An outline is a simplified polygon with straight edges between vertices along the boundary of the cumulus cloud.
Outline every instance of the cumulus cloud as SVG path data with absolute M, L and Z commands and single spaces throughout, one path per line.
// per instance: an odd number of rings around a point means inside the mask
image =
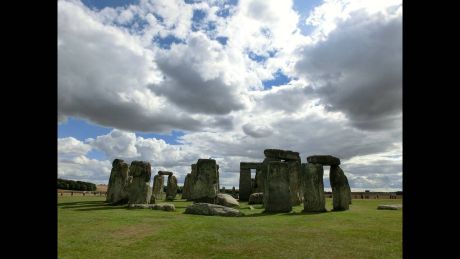
M 58 150 L 59 154 L 64 155 L 84 155 L 88 153 L 91 149 L 91 146 L 80 141 L 72 137 L 68 137 L 66 138 L 62 138 L 58 139 Z
M 239 1 L 235 5 L 224 1 L 206 1 L 187 3 L 180 1 L 154 1 L 142 0 L 137 4 L 114 8 L 108 7 L 98 10 L 90 10 L 78 1 L 58 1 L 58 123 L 70 116 L 80 117 L 97 124 L 113 128 L 110 133 L 85 140 L 66 138 L 58 140 L 59 160 L 58 168 L 60 176 L 107 182 L 113 158 L 150 161 L 153 171 L 172 170 L 183 184 L 184 175 L 190 172 L 190 165 L 200 158 L 214 158 L 220 166 L 221 186 L 238 186 L 240 161 L 262 161 L 264 148 L 288 149 L 300 152 L 303 163 L 307 155 L 328 154 L 338 156 L 353 188 L 402 188 L 401 121 L 401 58 L 401 1 L 364 1 L 330 0 L 321 3 L 304 22 L 313 28 L 311 35 L 303 35 L 297 26 L 301 16 L 292 9 L 293 1 Z M 137 131 L 163 133 L 172 130 L 183 130 L 185 134 L 177 139 L 178 145 L 171 145 L 160 139 L 139 137 Z M 292 79 L 283 85 L 264 90 L 263 81 L 272 79 L 278 71 Z M 108 159 L 102 161 L 91 158 L 91 149 L 103 152 Z
M 304 47 L 300 53 L 303 57 L 295 66 L 298 73 L 308 78 L 315 89 L 314 93 L 320 98 L 320 102 L 330 110 L 344 112 L 356 127 L 367 130 L 377 130 L 398 127 L 401 121 L 402 99 L 402 16 L 398 15 L 399 9 L 393 8 L 370 14 L 365 8 L 350 12 L 349 17 L 335 24 L 335 29 L 328 34 L 326 39 L 315 44 Z

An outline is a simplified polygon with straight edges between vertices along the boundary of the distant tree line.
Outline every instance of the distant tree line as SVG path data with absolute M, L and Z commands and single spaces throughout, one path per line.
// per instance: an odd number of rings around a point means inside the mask
M 57 188 L 60 189 L 69 190 L 88 191 L 95 191 L 96 189 L 96 185 L 93 183 L 78 181 L 69 180 L 63 179 L 59 179 L 58 177 L 57 184 Z

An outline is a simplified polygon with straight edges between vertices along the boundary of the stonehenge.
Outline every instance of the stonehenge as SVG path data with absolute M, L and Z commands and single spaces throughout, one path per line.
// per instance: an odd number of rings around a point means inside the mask
M 322 181 L 323 167 L 325 165 L 330 167 L 329 177 L 332 190 L 333 206 L 334 211 L 348 210 L 351 203 L 351 191 L 348 180 L 340 166 L 340 159 L 336 157 L 328 155 L 316 155 L 307 157 L 308 164 L 302 164 L 303 169 L 302 174 L 305 186 L 304 191 L 309 192 L 310 195 L 304 196 L 304 211 L 318 211 L 318 209 L 322 210 L 320 204 L 325 203 L 324 191 L 322 196 L 313 194 L 321 191 L 314 188 L 322 189 Z
M 167 181 L 166 200 L 167 200 L 171 201 L 175 199 L 177 192 L 177 178 L 171 173 L 173 172 L 167 172 L 169 173 Z
M 142 161 L 133 161 L 129 168 L 129 176 L 128 195 L 129 197 L 128 204 L 146 204 L 150 203 L 152 193 L 152 189 L 149 184 L 151 176 L 151 167 L 150 163 Z
M 192 172 L 190 178 L 190 200 L 195 201 L 193 202 L 215 203 L 217 195 L 219 192 L 219 178 L 216 161 L 213 159 L 198 159 L 198 160 L 194 167 L 192 164 Z
M 128 175 L 129 168 L 128 164 L 123 161 L 119 159 L 115 159 L 112 164 L 112 168 L 110 176 L 108 185 L 106 202 L 111 203 L 124 203 L 128 202 L 128 196 L 127 187 L 129 182 Z
M 324 166 L 330 166 L 329 176 L 332 193 L 332 202 L 334 211 L 348 210 L 352 203 L 350 186 L 348 180 L 340 166 L 341 162 L 339 158 L 329 155 L 315 155 L 306 157 L 307 163 L 301 163 L 299 152 L 277 149 L 265 149 L 264 153 L 265 157 L 262 162 L 240 162 L 239 192 L 233 187 L 230 194 L 225 194 L 225 186 L 220 191 L 219 176 L 219 166 L 214 159 L 198 159 L 196 163 L 191 165 L 191 172 L 185 176 L 182 192 L 182 198 L 197 204 L 223 205 L 225 207 L 239 207 L 239 201 L 248 201 L 248 204 L 261 204 L 265 212 L 292 212 L 292 207 L 303 204 L 303 212 L 325 212 L 325 198 L 323 178 L 324 174 Z M 151 176 L 151 164 L 143 161 L 132 161 L 130 165 L 119 159 L 115 159 L 112 164 L 112 168 L 109 180 L 106 202 L 111 203 L 132 205 L 134 207 L 147 207 L 142 205 L 155 204 L 157 200 L 163 199 L 162 195 L 165 195 L 165 199 L 171 201 L 175 199 L 178 190 L 177 179 L 171 171 L 160 171 L 154 176 L 152 188 L 149 184 Z M 164 178 L 168 175 L 166 194 L 164 190 Z M 255 171 L 255 175 L 251 177 L 251 170 Z
M 164 190 L 164 176 L 159 174 L 158 174 L 154 176 L 153 188 L 152 193 L 152 199 L 156 199 L 158 200 L 163 198 Z
M 286 164 L 289 182 L 290 198 L 290 204 L 294 206 L 301 204 L 303 198 L 300 179 L 300 174 L 301 160 L 298 152 L 288 150 L 272 149 L 266 149 L 264 152 L 265 158 L 261 163 L 251 162 L 240 162 L 240 200 L 245 201 L 249 200 L 249 196 L 253 193 L 261 193 L 265 192 L 266 186 L 266 180 L 269 170 L 269 164 L 272 162 L 281 162 Z M 251 180 L 250 170 L 255 168 L 256 172 L 255 178 Z
M 265 178 L 265 188 L 263 196 L 264 206 L 266 212 L 290 212 L 292 209 L 289 176 L 288 164 L 282 162 L 276 161 L 272 161 L 268 163 L 268 169 L 267 174 Z
M 306 164 L 302 164 L 301 171 L 303 195 L 304 196 L 303 203 L 305 212 L 322 212 L 326 211 L 325 204 L 323 177 L 324 172 L 322 164 L 316 164 L 308 163 Z
M 181 198 L 186 200 L 190 199 L 190 183 L 191 173 L 188 173 L 185 178 L 183 187 L 182 196 Z

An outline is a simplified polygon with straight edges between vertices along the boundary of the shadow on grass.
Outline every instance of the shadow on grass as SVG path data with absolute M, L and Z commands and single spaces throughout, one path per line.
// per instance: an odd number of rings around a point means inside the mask
M 107 205 L 105 206 L 94 207 L 84 208 L 79 208 L 74 210 L 77 211 L 89 211 L 106 210 L 123 209 L 128 209 L 128 207 L 126 206 L 113 206 Z
M 76 211 L 82 211 L 101 210 L 122 209 L 127 209 L 127 205 L 120 205 L 107 203 L 104 201 L 83 201 L 79 202 L 73 202 L 61 203 L 57 205 L 62 209 L 73 209 Z

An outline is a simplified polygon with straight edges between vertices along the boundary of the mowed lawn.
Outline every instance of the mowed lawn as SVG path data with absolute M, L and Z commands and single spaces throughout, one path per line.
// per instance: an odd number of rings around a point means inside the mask
M 226 217 L 193 215 L 183 214 L 185 207 L 192 203 L 181 200 L 174 201 L 176 212 L 169 212 L 147 209 L 128 209 L 123 206 L 109 206 L 104 201 L 105 197 L 76 197 L 64 196 L 58 198 L 58 258 L 236 258 L 402 258 L 402 210 L 376 210 L 378 204 L 400 204 L 403 200 L 354 200 L 349 211 L 305 214 L 300 212 L 304 206 L 295 206 L 292 213 L 263 214 L 261 205 L 252 205 L 255 209 L 251 210 L 246 202 L 240 203 L 240 209 L 247 215 L 243 217 Z M 332 199 L 327 199 L 326 209 L 332 210 Z

